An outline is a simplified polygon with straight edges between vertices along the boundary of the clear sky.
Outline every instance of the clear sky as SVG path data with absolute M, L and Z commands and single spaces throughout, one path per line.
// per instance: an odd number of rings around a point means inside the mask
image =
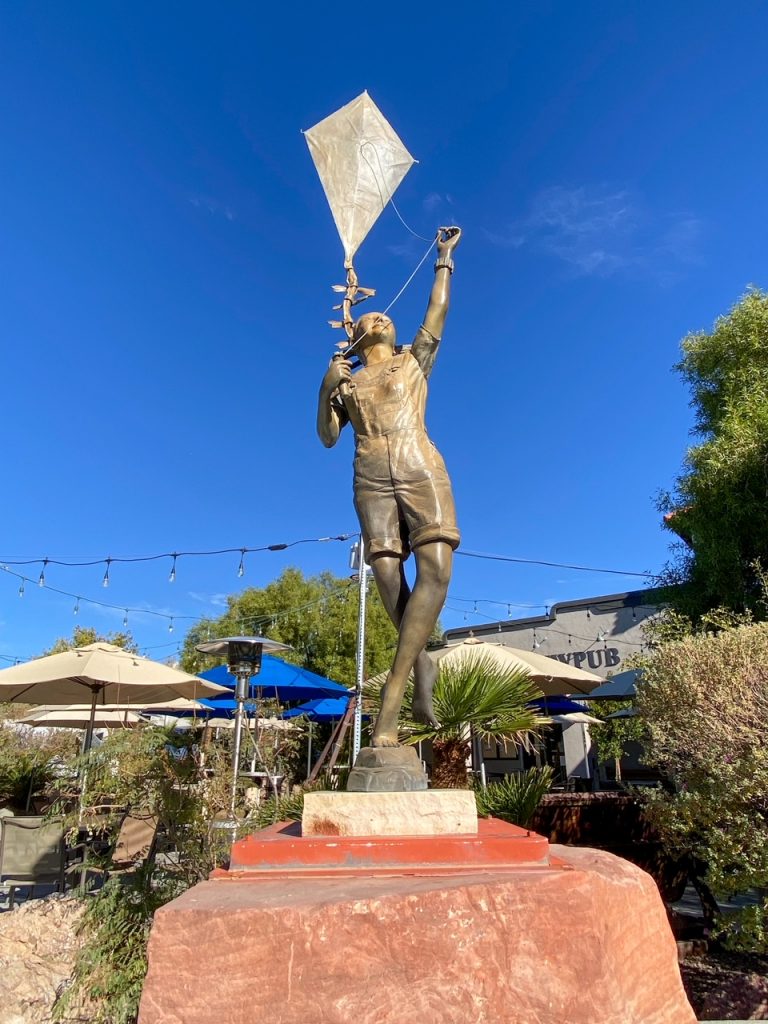
M 759 2 L 401 3 L 355 6 L 116 2 L 6 3 L 0 4 L 0 292 L 3 482 L 0 563 L 21 557 L 84 558 L 262 545 L 353 532 L 350 436 L 326 452 L 314 434 L 315 394 L 338 335 L 326 325 L 342 270 L 341 246 L 301 132 L 367 88 L 418 161 L 395 196 L 404 220 L 421 236 L 453 221 L 463 228 L 444 343 L 432 380 L 427 422 L 452 474 L 465 550 L 640 572 L 660 569 L 670 539 L 660 528 L 653 495 L 672 483 L 689 441 L 688 394 L 672 370 L 684 334 L 711 325 L 752 283 L 766 287 L 768 8 Z M 267 582 L 288 565 L 347 574 L 348 543 L 333 542 L 247 556 L 243 579 L 237 578 L 238 555 L 180 560 L 171 585 L 168 561 L 112 566 L 110 588 L 101 588 L 104 568 L 47 567 L 46 582 L 72 594 L 178 616 L 172 636 L 166 620 L 131 611 L 128 621 L 140 644 L 158 656 L 172 654 L 189 616 L 218 613 L 223 594 Z M 445 626 L 507 616 L 506 604 L 536 605 L 635 588 L 638 578 L 457 557 Z M 81 606 L 51 591 L 0 573 L 0 655 L 27 658 L 78 623 L 119 630 L 124 613 Z M 360 279 L 389 301 L 427 248 L 407 232 L 388 208 L 356 257 Z M 431 257 L 391 313 L 405 341 L 421 321 L 433 274 Z

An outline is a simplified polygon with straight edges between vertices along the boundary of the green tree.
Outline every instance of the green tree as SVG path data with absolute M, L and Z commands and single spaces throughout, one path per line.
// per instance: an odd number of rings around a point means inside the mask
M 635 713 L 625 717 L 609 717 L 619 712 L 632 712 L 636 710 L 631 700 L 602 700 L 594 702 L 590 712 L 603 720 L 603 725 L 593 731 L 599 759 L 605 762 L 614 761 L 616 782 L 621 781 L 621 759 L 624 755 L 628 742 L 642 742 L 645 730 L 642 718 Z
M 129 631 L 112 632 L 100 635 L 94 627 L 86 627 L 78 625 L 74 627 L 72 638 L 59 638 L 48 648 L 43 651 L 41 656 L 62 653 L 68 650 L 98 642 L 106 642 L 133 652 L 138 652 L 138 647 L 132 635 Z
M 210 664 L 210 660 L 195 650 L 195 645 L 209 639 L 230 635 L 252 634 L 263 635 L 290 646 L 292 650 L 284 654 L 287 660 L 346 685 L 354 684 L 358 610 L 358 581 L 337 577 L 327 572 L 307 578 L 298 568 L 288 568 L 275 580 L 263 588 L 250 588 L 227 597 L 227 611 L 219 618 L 204 618 L 190 629 L 185 640 L 181 658 L 182 668 L 196 673 Z M 366 620 L 366 676 L 384 670 L 391 663 L 397 636 L 374 587 L 369 585 Z
M 738 610 L 758 607 L 761 589 L 757 567 L 768 564 L 768 326 L 768 294 L 753 288 L 727 314 L 717 320 L 712 331 L 691 334 L 682 341 L 682 359 L 676 367 L 689 387 L 695 416 L 694 432 L 701 440 L 688 450 L 683 471 L 671 492 L 662 494 L 658 503 L 668 527 L 685 541 L 675 546 L 673 559 L 664 572 L 662 582 L 683 585 L 669 588 L 668 597 L 673 606 L 696 619 L 705 611 L 720 606 Z

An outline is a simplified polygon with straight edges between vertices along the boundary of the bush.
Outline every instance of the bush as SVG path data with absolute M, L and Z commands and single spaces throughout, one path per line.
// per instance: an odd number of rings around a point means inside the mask
M 12 715 L 17 709 L 6 705 L 0 712 L 0 789 L 0 804 L 9 803 L 17 812 L 27 812 L 30 798 L 44 790 L 53 783 L 67 759 L 73 760 L 77 746 L 71 733 L 42 731 L 15 724 Z
M 523 772 L 511 775 L 500 781 L 491 783 L 484 789 L 477 789 L 475 793 L 478 813 L 482 817 L 494 816 L 522 827 L 528 827 L 539 804 L 551 787 L 553 776 L 552 770 L 549 766 L 535 767 Z
M 751 889 L 768 891 L 768 747 L 764 739 L 768 717 L 768 624 L 764 623 L 693 635 L 661 645 L 645 662 L 643 684 L 638 691 L 638 707 L 645 723 L 647 740 L 646 762 L 659 768 L 669 780 L 668 790 L 650 794 L 647 811 L 669 848 L 700 866 L 704 885 L 721 901 Z M 761 904 L 716 919 L 716 932 L 729 947 L 768 953 L 768 905 L 764 894 Z

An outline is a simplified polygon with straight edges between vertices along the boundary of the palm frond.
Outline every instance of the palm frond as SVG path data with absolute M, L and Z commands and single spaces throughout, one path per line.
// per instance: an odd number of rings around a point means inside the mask
M 484 655 L 455 665 L 441 665 L 434 690 L 434 707 L 440 726 L 436 728 L 416 724 L 412 726 L 410 740 L 415 741 L 461 735 L 469 727 L 482 738 L 508 739 L 524 742 L 547 722 L 528 703 L 542 693 L 523 670 L 500 668 L 491 657 Z

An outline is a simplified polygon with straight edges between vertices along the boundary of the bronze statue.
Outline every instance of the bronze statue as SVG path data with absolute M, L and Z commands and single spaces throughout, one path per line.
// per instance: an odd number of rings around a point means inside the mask
M 351 347 L 364 365 L 353 374 L 350 359 L 335 356 L 321 383 L 316 430 L 326 448 L 335 445 L 345 424 L 350 421 L 355 432 L 354 497 L 365 548 L 365 559 L 371 566 L 381 599 L 399 634 L 396 654 L 383 691 L 381 707 L 371 740 L 374 747 L 398 746 L 398 719 L 409 675 L 414 671 L 413 719 L 436 725 L 431 695 L 437 670 L 424 650 L 447 596 L 454 551 L 460 540 L 449 478 L 442 458 L 427 435 L 424 418 L 429 373 L 434 363 L 448 310 L 454 251 L 462 235 L 458 226 L 438 229 L 435 278 L 424 320 L 409 348 L 397 348 L 395 326 L 387 315 L 368 312 L 355 322 Z M 416 562 L 416 578 L 412 592 L 405 578 L 403 563 L 412 549 Z

